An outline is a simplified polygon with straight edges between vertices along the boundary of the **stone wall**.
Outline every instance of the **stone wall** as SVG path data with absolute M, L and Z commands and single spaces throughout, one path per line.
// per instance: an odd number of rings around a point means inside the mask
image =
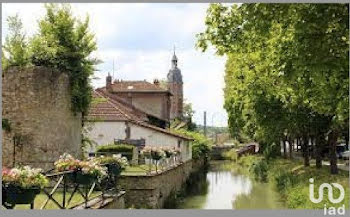
M 71 110 L 71 100 L 68 75 L 54 70 L 43 67 L 33 67 L 22 69 L 15 67 L 3 72 L 2 107 L 2 118 L 8 119 L 12 130 L 9 132 L 3 130 L 2 162 L 3 166 L 13 167 L 13 160 L 17 163 L 39 167 L 46 169 L 51 168 L 54 162 L 62 153 L 67 152 L 77 157 L 81 156 L 81 127 L 82 123 L 80 114 L 74 115 Z
M 142 208 L 163 208 L 164 204 L 166 200 L 172 193 L 180 191 L 183 185 L 186 181 L 191 173 L 196 171 L 203 165 L 203 161 L 199 162 L 189 161 L 176 167 L 164 172 L 160 174 L 152 175 L 136 176 L 121 176 L 119 179 L 118 187 L 126 191 L 125 198 L 125 207 Z

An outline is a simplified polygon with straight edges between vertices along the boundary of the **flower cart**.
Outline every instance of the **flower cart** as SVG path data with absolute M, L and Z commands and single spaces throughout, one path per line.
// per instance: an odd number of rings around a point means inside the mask
M 61 155 L 59 160 L 54 163 L 55 167 L 58 172 L 69 171 L 73 172 L 68 174 L 67 173 L 67 178 L 71 181 L 77 184 L 84 185 L 90 185 L 99 180 L 107 176 L 107 168 L 96 163 L 95 161 L 91 160 L 84 161 L 78 160 L 74 158 L 70 155 L 65 153 L 66 154 Z
M 87 206 L 87 202 L 90 195 L 94 189 L 97 183 L 101 182 L 107 175 L 107 168 L 100 165 L 92 159 L 89 159 L 85 161 L 79 160 L 66 153 L 60 156 L 59 160 L 54 163 L 57 172 L 66 172 L 64 176 L 65 181 L 67 180 L 74 185 L 74 189 L 68 201 L 68 204 L 76 192 L 80 193 L 80 195 L 84 198 L 86 207 Z M 80 185 L 83 189 L 83 191 L 79 190 Z

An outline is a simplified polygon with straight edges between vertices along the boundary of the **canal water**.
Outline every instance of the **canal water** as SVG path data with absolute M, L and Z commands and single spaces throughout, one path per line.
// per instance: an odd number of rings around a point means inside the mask
M 187 187 L 187 192 L 185 197 L 178 203 L 177 208 L 182 209 L 283 209 L 284 206 L 279 194 L 274 189 L 271 184 L 258 182 L 248 176 L 247 171 L 243 168 L 239 167 L 233 163 L 228 161 L 212 161 L 207 172 L 203 173 L 201 177 Z

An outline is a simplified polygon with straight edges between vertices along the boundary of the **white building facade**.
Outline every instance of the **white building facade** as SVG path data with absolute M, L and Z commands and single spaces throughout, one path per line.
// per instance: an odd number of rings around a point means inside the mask
M 181 157 L 184 162 L 192 159 L 191 139 L 182 135 L 151 125 L 144 121 L 137 120 L 137 116 L 132 113 L 132 109 L 125 107 L 114 100 L 103 98 L 107 100 L 99 100 L 101 103 L 93 105 L 88 117 L 88 120 L 85 126 L 85 136 L 94 142 L 95 145 L 86 148 L 88 152 L 95 152 L 97 146 L 109 144 L 113 144 L 115 140 L 122 140 L 129 139 L 133 140 L 144 139 L 146 146 L 156 146 L 160 147 L 165 146 L 175 147 L 181 151 Z M 99 99 L 104 95 L 98 95 Z

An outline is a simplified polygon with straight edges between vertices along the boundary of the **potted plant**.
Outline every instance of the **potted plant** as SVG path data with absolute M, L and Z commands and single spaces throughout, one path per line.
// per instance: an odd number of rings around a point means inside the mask
M 151 146 L 147 146 L 145 147 L 141 150 L 141 154 L 146 157 L 151 158 L 152 147 Z
M 62 155 L 61 155 L 59 159 L 59 160 L 54 163 L 56 170 L 60 172 L 65 171 L 72 171 L 72 173 L 67 174 L 68 179 L 69 179 L 73 182 L 84 185 L 90 185 L 94 182 L 98 180 L 100 180 L 106 176 L 107 176 L 107 168 L 96 163 L 95 161 L 91 160 L 84 161 L 78 160 L 66 153 Z
M 95 158 L 95 161 L 99 164 L 107 167 L 107 170 L 110 175 L 114 176 L 118 176 L 125 168 L 128 164 L 128 161 L 126 157 L 122 157 L 121 155 L 111 155 L 113 156 L 109 156 L 105 157 L 106 156 L 101 156 L 97 158 Z
M 157 161 L 161 159 L 166 157 L 166 155 L 164 151 L 163 152 L 162 148 L 158 147 L 154 147 L 153 146 L 151 155 L 153 159 Z
M 176 154 L 175 149 L 174 147 L 173 147 L 166 146 L 162 147 L 162 149 L 165 153 L 166 158 L 170 158 L 172 156 Z
M 157 147 L 147 146 L 140 152 L 145 156 L 147 156 L 157 161 L 165 157 L 166 156 L 164 151 L 163 151 L 161 147 Z
M 2 170 L 2 197 L 3 203 L 8 207 L 13 207 L 17 204 L 32 204 L 37 194 L 39 194 L 41 189 L 48 185 L 49 182 L 47 177 L 43 175 L 41 169 L 32 168 L 28 166 L 18 167 L 10 169 L 4 168 Z
M 158 162 L 159 160 L 165 157 L 165 152 L 159 147 L 146 146 L 141 152 L 144 156 L 147 156 L 152 159 L 156 161 L 156 170 L 157 172 L 157 168 Z

